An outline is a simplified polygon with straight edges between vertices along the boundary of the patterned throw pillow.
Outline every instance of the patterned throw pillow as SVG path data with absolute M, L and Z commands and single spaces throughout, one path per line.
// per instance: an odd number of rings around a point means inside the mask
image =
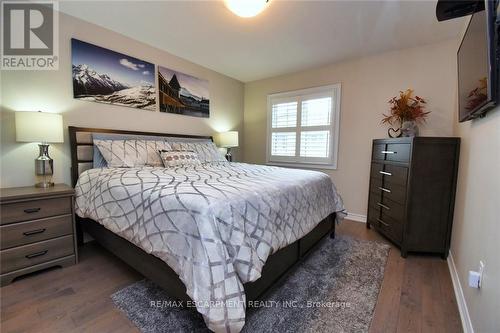
M 171 149 L 170 145 L 164 141 L 140 140 L 94 140 L 94 144 L 99 150 L 106 161 L 108 167 L 127 167 L 150 166 L 162 166 L 163 164 L 158 152 L 158 151 Z
M 160 150 L 160 156 L 164 166 L 165 167 L 185 166 L 192 165 L 201 165 L 201 161 L 200 161 L 196 152 L 183 150 Z
M 199 159 L 202 163 L 211 162 L 217 162 L 226 161 L 225 157 L 222 154 L 214 143 L 210 141 L 205 141 L 203 142 L 171 142 L 172 149 L 175 150 L 193 151 L 197 153 Z

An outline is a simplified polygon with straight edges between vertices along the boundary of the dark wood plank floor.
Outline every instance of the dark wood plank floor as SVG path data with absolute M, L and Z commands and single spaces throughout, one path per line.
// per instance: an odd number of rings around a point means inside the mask
M 137 330 L 122 313 L 113 306 L 109 296 L 116 291 L 141 278 L 139 274 L 93 242 L 80 249 L 80 261 L 78 265 L 62 269 L 57 269 L 28 277 L 0 289 L 1 297 L 1 318 L 0 327 L 2 332 L 137 332 Z M 451 280 L 446 262 L 436 257 L 415 256 L 411 255 L 406 259 L 401 258 L 398 250 L 392 246 L 389 256 L 382 285 L 370 330 L 372 332 L 462 332 L 461 325 Z M 367 230 L 364 224 L 345 220 L 338 228 L 338 234 L 349 235 L 357 238 L 388 242 L 372 230 Z

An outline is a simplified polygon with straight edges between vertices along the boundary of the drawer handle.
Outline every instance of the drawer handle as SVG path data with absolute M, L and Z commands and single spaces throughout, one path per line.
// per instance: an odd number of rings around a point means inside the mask
M 385 209 L 390 210 L 390 207 L 387 206 L 379 202 L 377 202 L 377 205 Z
M 28 208 L 30 209 L 25 209 L 24 212 L 28 214 L 39 212 L 42 209 L 40 208 Z
M 391 190 L 381 187 L 379 187 L 377 188 L 385 192 L 390 193 L 391 193 Z
M 45 251 L 42 251 L 35 253 L 24 256 L 28 259 L 36 258 L 37 257 L 42 256 L 48 253 L 48 250 L 43 250 Z
M 42 233 L 47 230 L 44 227 L 43 229 L 39 229 L 25 232 L 23 232 L 23 235 L 28 236 L 29 236 Z
M 381 151 L 382 154 L 397 154 L 397 152 L 395 151 Z
M 379 173 L 384 175 L 391 176 L 392 176 L 392 173 L 387 172 L 383 171 L 379 171 Z
M 384 221 L 379 218 L 377 218 L 377 221 L 384 225 L 384 226 L 389 227 L 389 224 L 385 223 Z

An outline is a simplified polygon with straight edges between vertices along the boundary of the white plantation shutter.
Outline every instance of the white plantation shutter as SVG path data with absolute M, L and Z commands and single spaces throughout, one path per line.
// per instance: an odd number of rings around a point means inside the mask
M 279 156 L 295 156 L 296 142 L 296 136 L 295 132 L 278 132 L 276 133 L 272 133 L 272 155 Z
M 272 128 L 295 127 L 297 122 L 297 102 L 295 101 L 293 102 L 277 103 L 272 106 Z
M 310 157 L 329 158 L 329 145 L 330 131 L 326 130 L 327 131 L 301 131 L 300 157 Z
M 336 168 L 338 141 L 340 97 L 340 85 L 329 86 L 276 94 L 268 96 L 268 163 L 291 164 L 303 166 L 315 166 L 326 168 Z
M 301 126 L 313 126 L 330 125 L 331 120 L 332 104 L 332 97 L 324 97 L 322 98 L 316 98 L 302 101 L 302 109 Z

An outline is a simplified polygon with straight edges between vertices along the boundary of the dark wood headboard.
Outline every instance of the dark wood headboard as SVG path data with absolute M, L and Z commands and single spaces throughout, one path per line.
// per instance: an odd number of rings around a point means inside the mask
M 93 164 L 93 133 L 112 134 L 137 135 L 138 136 L 154 136 L 174 138 L 184 138 L 188 139 L 213 140 L 212 136 L 202 136 L 192 135 L 176 134 L 152 132 L 148 132 L 108 129 L 88 128 L 69 126 L 69 137 L 71 153 L 71 169 L 72 185 L 75 186 L 80 173 L 88 169 L 92 168 Z

